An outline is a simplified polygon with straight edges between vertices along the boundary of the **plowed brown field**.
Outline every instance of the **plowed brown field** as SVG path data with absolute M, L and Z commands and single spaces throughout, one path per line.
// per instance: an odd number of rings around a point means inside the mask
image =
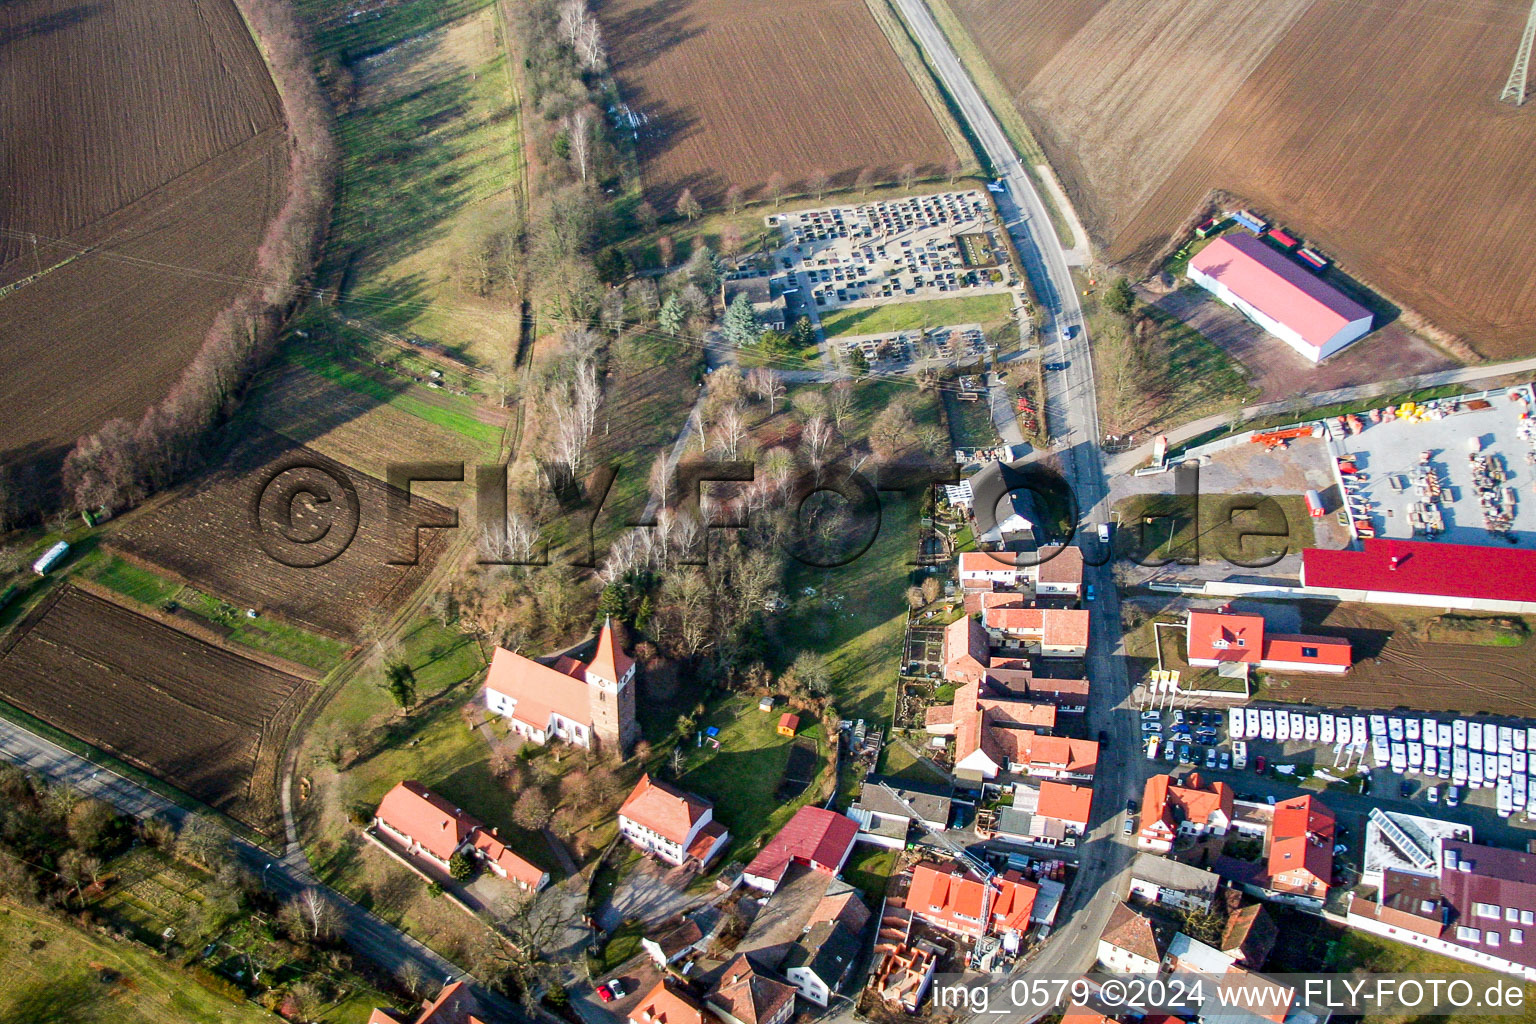
M 594 6 L 603 25 L 624 100 L 646 118 L 641 147 L 648 187 L 659 207 L 686 186 L 702 199 L 715 199 L 734 183 L 752 194 L 776 172 L 784 175 L 792 191 L 817 170 L 849 181 L 865 166 L 887 181 L 908 161 L 934 174 L 953 154 L 938 123 L 862 0 L 605 0 Z
M 253 607 L 334 636 L 356 640 L 371 622 L 393 610 L 418 587 L 441 551 L 443 531 L 424 531 L 415 566 L 391 565 L 389 559 L 411 553 L 386 520 L 388 487 L 373 478 L 268 431 L 259 430 L 219 467 L 183 493 L 178 492 L 157 508 L 146 510 L 113 536 L 112 546 L 127 556 L 145 561 L 159 570 L 243 607 Z M 346 481 L 356 493 L 356 535 L 333 560 L 308 568 L 279 563 L 267 550 L 257 527 L 256 508 L 270 482 L 294 467 L 313 467 L 321 490 L 290 505 L 295 521 L 287 530 L 300 539 L 315 538 L 328 529 L 338 536 L 346 534 L 341 495 L 326 481 Z M 449 510 L 419 497 L 412 497 L 412 517 L 439 522 Z M 269 539 L 277 525 L 268 519 L 263 526 Z
M 1138 262 L 1156 252 L 1212 188 L 1232 192 L 1306 236 L 1355 275 L 1494 358 L 1536 350 L 1536 176 L 1529 173 L 1529 154 L 1536 150 L 1536 115 L 1498 102 L 1530 6 L 1523 0 L 1490 0 L 1470 5 L 1449 0 L 1413 0 L 1387 5 L 1288 0 L 1264 5 L 1197 0 L 1067 0 L 1036 16 L 1041 5 L 1023 0 L 949 0 L 987 60 L 1005 82 L 1065 181 L 1089 230 L 1113 260 Z
M 147 770 L 208 804 L 265 832 L 278 828 L 277 775 L 288 728 L 314 687 L 307 680 L 234 653 L 83 590 L 65 586 L 0 656 L 0 697 L 23 710 Z
M 252 258 L 268 217 L 282 196 L 284 135 L 277 96 L 255 46 L 230 0 L 19 0 L 0 7 L 0 159 L 0 286 L 57 267 L 39 279 L 0 296 L 0 406 L 14 412 L 0 419 L 0 462 L 51 453 L 113 415 L 135 415 L 158 398 L 197 348 L 216 311 L 227 304 Z

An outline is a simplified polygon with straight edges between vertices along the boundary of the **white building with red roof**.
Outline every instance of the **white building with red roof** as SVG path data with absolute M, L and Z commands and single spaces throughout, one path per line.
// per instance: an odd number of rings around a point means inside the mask
M 512 731 L 526 740 L 542 745 L 556 739 L 586 748 L 605 747 L 626 753 L 638 737 L 639 728 L 635 710 L 635 661 L 622 649 L 610 619 L 599 632 L 596 649 L 590 663 L 562 655 L 548 664 L 499 647 L 494 653 L 483 691 L 487 709 L 506 718 Z
M 1210 611 L 1192 610 L 1188 614 L 1186 629 L 1187 659 L 1191 665 L 1206 667 L 1237 665 L 1275 671 L 1343 674 L 1352 666 L 1352 649 L 1349 641 L 1343 638 L 1292 634 L 1267 634 L 1263 616 Z
M 479 1002 L 465 982 L 457 981 L 444 987 L 435 999 L 424 1002 L 419 1015 L 412 1016 L 404 1015 L 385 1009 L 373 1009 L 367 1024 L 491 1024 L 493 1018 L 485 1014 Z
M 691 865 L 705 868 L 724 848 L 729 840 L 729 830 L 713 819 L 712 805 L 702 798 L 675 788 L 644 774 L 618 812 L 620 834 L 640 850 L 674 866 Z
M 372 824 L 377 833 L 403 848 L 407 854 L 428 860 L 443 871 L 449 870 L 452 857 L 459 852 L 477 858 L 495 875 L 534 891 L 541 889 L 550 880 L 547 873 L 507 848 L 495 829 L 489 829 L 479 820 L 413 780 L 404 780 L 389 791 L 379 805 Z
M 992 607 L 984 609 L 984 622 L 987 630 L 1000 642 L 1006 640 L 1021 646 L 1030 653 L 1050 657 L 1085 657 L 1090 637 L 1090 612 L 1085 609 L 1070 609 L 1015 607 Z
M 1360 550 L 1304 549 L 1301 576 L 1302 589 L 1308 593 L 1351 602 L 1367 602 L 1525 614 L 1536 613 L 1536 551 L 1504 545 L 1491 546 L 1376 538 L 1364 540 Z
M 1373 321 L 1371 311 L 1257 238 L 1239 233 L 1218 237 L 1188 261 L 1188 278 L 1239 311 L 1313 363 L 1328 357 L 1370 332 Z
M 857 822 L 847 816 L 816 806 L 805 806 L 800 809 L 745 868 L 742 879 L 747 885 L 773 894 L 791 866 L 798 864 L 828 875 L 839 875 L 860 830 Z

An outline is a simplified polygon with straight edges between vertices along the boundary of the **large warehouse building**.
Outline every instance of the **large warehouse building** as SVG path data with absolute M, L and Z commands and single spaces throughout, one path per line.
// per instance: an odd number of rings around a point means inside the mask
M 1530 614 L 1536 611 L 1536 551 L 1498 546 L 1467 545 L 1377 538 L 1364 540 L 1361 550 L 1304 549 L 1301 576 L 1302 588 L 1308 593 L 1349 601 Z
M 1373 323 L 1370 311 L 1255 237 L 1233 233 L 1218 238 L 1195 255 L 1188 264 L 1188 277 L 1283 341 L 1313 363 L 1326 358 L 1368 333 Z

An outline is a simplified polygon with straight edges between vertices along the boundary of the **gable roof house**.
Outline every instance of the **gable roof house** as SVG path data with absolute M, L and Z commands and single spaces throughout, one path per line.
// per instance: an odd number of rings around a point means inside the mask
M 773 977 L 755 964 L 747 954 L 739 954 L 726 966 L 705 1000 L 707 1007 L 729 1024 L 783 1024 L 793 1014 L 796 988 Z
M 1041 548 L 1038 555 L 1039 563 L 1034 571 L 1036 596 L 1057 596 L 1081 598 L 1084 584 L 1084 557 L 1081 547 L 1055 545 Z
M 1188 613 L 1186 628 L 1186 648 L 1190 665 L 1216 668 L 1226 663 L 1277 671 L 1343 674 L 1352 666 L 1352 650 L 1349 640 L 1335 637 L 1266 633 L 1263 616 L 1194 610 Z
M 1061 822 L 1069 834 L 1083 835 L 1087 830 L 1093 793 L 1091 787 L 1047 780 L 1040 783 L 1036 814 Z
M 1142 974 L 1157 974 L 1170 938 L 1168 927 L 1136 911 L 1122 902 L 1114 908 L 1098 940 L 1097 961 L 1110 971 L 1117 973 Z
M 628 1015 L 629 1024 L 715 1024 L 715 1018 L 689 993 L 672 983 L 664 975 L 650 991 L 643 996 Z
M 942 654 L 944 666 L 944 677 L 947 681 L 958 683 L 979 682 L 988 667 L 990 651 L 986 631 L 978 621 L 967 615 L 946 627 L 942 644 Z
M 959 553 L 957 561 L 957 574 L 963 591 L 989 590 L 996 586 L 1016 587 L 1028 578 L 1028 567 L 1017 564 L 1015 554 L 1008 552 L 967 551 Z
M 703 946 L 705 939 L 705 931 L 696 920 L 690 918 L 659 937 L 644 936 L 641 940 L 641 947 L 659 967 L 663 967 L 680 959 Z
M 1132 899 L 1155 905 L 1171 907 L 1177 910 L 1211 910 L 1216 904 L 1220 881 L 1219 876 L 1202 868 L 1143 852 L 1137 854 L 1133 862 L 1129 894 Z
M 1204 788 L 1198 773 L 1190 773 L 1181 785 L 1166 774 L 1152 776 L 1145 783 L 1142 808 L 1143 820 L 1137 839 L 1138 848 L 1147 852 L 1163 854 L 1170 853 L 1178 836 L 1224 835 L 1231 825 L 1234 811 L 1233 791 L 1226 783 L 1218 781 Z
M 1303 795 L 1276 803 L 1267 852 L 1268 888 L 1272 894 L 1289 902 L 1321 904 L 1332 881 L 1333 850 L 1335 843 L 1335 820 L 1331 811 L 1312 795 Z
M 953 788 L 951 784 L 871 775 L 865 779 L 859 800 L 850 809 L 849 816 L 861 822 L 861 830 L 867 833 L 878 831 L 882 834 L 891 834 L 904 841 L 909 827 L 915 821 L 920 827 L 940 831 L 948 827 L 951 811 Z M 893 830 L 882 826 L 897 826 Z
M 1013 641 L 1031 653 L 1047 657 L 1085 657 L 1090 633 L 1090 612 L 1085 609 L 993 607 L 984 609 L 984 624 L 995 639 Z
M 978 544 L 1008 544 L 1033 551 L 1036 541 L 1033 526 L 1038 517 L 1029 480 L 1023 473 L 1004 463 L 991 461 L 968 480 L 972 491 L 971 512 L 974 522 L 973 533 Z
M 723 850 L 729 840 L 728 830 L 713 819 L 712 804 L 696 795 L 682 791 L 644 774 L 618 811 L 620 834 L 638 849 L 674 866 L 689 865 L 705 867 Z
M 991 899 L 989 888 L 979 876 L 956 865 L 944 865 L 922 862 L 913 867 L 910 885 L 905 900 L 905 907 L 916 917 L 939 929 L 978 939 L 986 934 L 990 923 L 989 910 Z
M 478 858 L 497 876 L 536 891 L 549 882 L 548 874 L 511 851 L 499 839 L 494 829 L 488 829 L 478 819 L 428 790 L 416 780 L 404 780 L 385 794 L 372 821 L 375 831 L 403 847 L 408 854 L 426 859 L 446 872 L 454 855 L 461 852 Z
M 610 619 L 605 621 L 598 635 L 595 653 L 589 664 L 563 655 L 548 664 L 499 647 L 495 651 L 483 689 L 487 710 L 504 717 L 512 731 L 527 741 L 542 745 L 556 739 L 586 748 L 606 746 L 625 755 L 640 734 L 635 708 L 635 662 L 621 647 Z
M 1278 937 L 1278 927 L 1261 903 L 1241 906 L 1241 896 L 1236 890 L 1229 889 L 1222 891 L 1228 903 L 1225 925 L 1218 947 L 1240 965 L 1254 970 L 1262 968 L 1273 949 Z
M 368 1024 L 494 1024 L 493 1019 L 487 1015 L 464 981 L 456 981 L 444 987 L 435 999 L 424 1002 L 420 1015 L 413 1017 L 402 1016 L 386 1009 L 373 1009 Z
M 852 848 L 859 829 L 857 822 L 847 816 L 816 806 L 805 806 L 800 809 L 746 867 L 741 879 L 748 885 L 769 893 L 775 890 L 792 864 L 799 864 L 829 875 L 839 874 Z
M 800 864 L 790 866 L 775 892 L 765 899 L 736 947 L 736 952 L 751 954 L 756 964 L 767 969 L 778 969 L 794 946 L 802 941 L 809 930 L 824 922 L 838 922 L 854 934 L 862 933 L 871 913 L 853 886 L 831 875 Z
M 860 949 L 860 937 L 836 920 L 817 922 L 790 950 L 780 965 L 788 981 L 795 986 L 803 997 L 821 1007 L 826 1007 L 832 995 L 840 990 L 851 974 Z

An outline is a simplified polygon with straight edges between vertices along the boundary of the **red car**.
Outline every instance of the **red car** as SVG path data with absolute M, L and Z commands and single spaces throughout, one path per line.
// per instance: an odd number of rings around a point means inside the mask
M 1265 772 L 1267 764 L 1265 756 L 1260 755 L 1255 758 L 1254 767 L 1256 774 L 1262 774 Z
M 607 984 L 601 984 L 596 987 L 596 992 L 603 1002 L 611 1002 L 615 998 L 613 993 Z

